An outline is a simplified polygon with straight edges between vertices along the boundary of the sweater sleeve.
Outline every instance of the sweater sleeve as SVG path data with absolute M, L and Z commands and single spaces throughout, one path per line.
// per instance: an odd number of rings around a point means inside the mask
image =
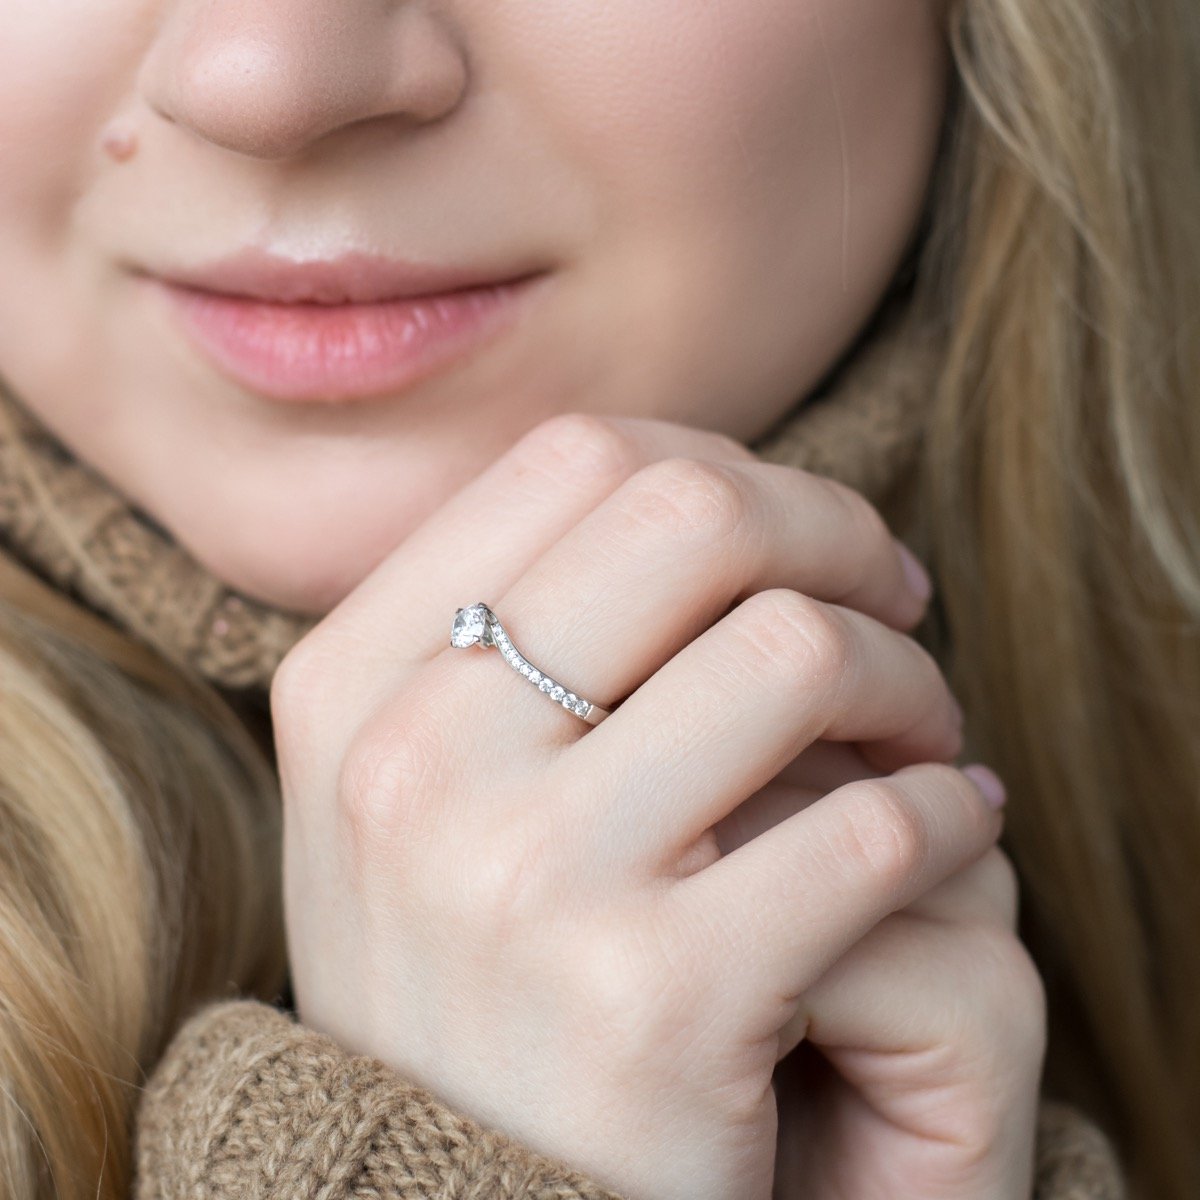
M 624 1200 L 598 1182 L 452 1110 L 378 1060 L 348 1052 L 328 1036 L 301 1025 L 280 1009 L 252 1000 L 228 1000 L 203 1007 L 183 1025 L 145 1085 L 136 1119 L 134 1200 L 352 1200 Z M 1100 1130 L 1076 1108 L 1045 1098 L 1039 1109 L 1035 1200 L 1126 1200 L 1126 1190 L 1113 1148 Z
M 375 1058 L 350 1053 L 331 1038 L 300 1024 L 278 1008 L 253 1000 L 227 1000 L 205 1006 L 184 1023 L 144 1086 L 135 1124 L 135 1200 L 479 1200 L 624 1200 L 588 1177 L 454 1111 Z

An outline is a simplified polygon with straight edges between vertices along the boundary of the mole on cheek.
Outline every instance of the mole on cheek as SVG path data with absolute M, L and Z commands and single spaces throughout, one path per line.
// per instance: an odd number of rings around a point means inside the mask
M 138 147 L 137 135 L 128 130 L 116 127 L 110 127 L 103 132 L 101 139 L 101 149 L 116 162 L 126 162 L 136 154 Z

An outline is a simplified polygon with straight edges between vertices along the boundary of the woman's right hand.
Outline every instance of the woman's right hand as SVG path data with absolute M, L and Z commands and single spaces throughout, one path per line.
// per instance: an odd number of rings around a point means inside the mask
M 428 518 L 285 657 L 271 695 L 285 806 L 285 893 L 293 984 L 301 1021 L 385 1062 L 459 1111 L 638 1200 L 770 1197 L 777 1123 L 771 1076 L 804 991 L 877 924 L 980 856 L 996 841 L 1001 819 L 950 761 L 961 750 L 960 714 L 933 659 L 907 635 L 925 609 L 882 518 L 851 489 L 797 469 L 764 463 L 731 439 L 664 422 L 566 415 L 539 425 Z M 797 761 L 836 741 L 891 782 L 853 781 L 793 810 L 724 856 L 713 827 L 795 770 Z M 485 599 L 525 654 L 588 699 L 617 711 L 594 729 L 520 679 L 495 651 L 451 649 L 447 634 L 455 608 Z

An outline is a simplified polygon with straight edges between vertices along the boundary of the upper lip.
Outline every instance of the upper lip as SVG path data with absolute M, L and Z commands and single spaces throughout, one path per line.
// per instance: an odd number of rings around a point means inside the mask
M 495 286 L 540 273 L 540 268 L 505 269 L 427 264 L 362 253 L 348 253 L 331 259 L 294 260 L 261 250 L 246 250 L 204 265 L 154 272 L 171 284 L 277 304 L 364 304 L 442 294 L 456 290 Z

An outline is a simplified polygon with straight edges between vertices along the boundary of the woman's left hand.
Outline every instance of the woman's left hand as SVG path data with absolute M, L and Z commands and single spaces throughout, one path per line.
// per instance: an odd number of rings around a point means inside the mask
M 1031 1200 L 1037 1119 L 1046 1036 L 1046 997 L 1039 971 L 1017 935 L 1017 880 L 1010 858 L 994 846 L 973 863 L 879 923 L 806 992 L 801 1009 L 785 1032 L 777 1075 L 789 1075 L 787 1088 L 777 1087 L 780 1115 L 776 1195 L 814 1200 Z M 770 785 L 715 828 L 725 854 L 839 784 L 876 775 L 850 746 L 817 742 Z

